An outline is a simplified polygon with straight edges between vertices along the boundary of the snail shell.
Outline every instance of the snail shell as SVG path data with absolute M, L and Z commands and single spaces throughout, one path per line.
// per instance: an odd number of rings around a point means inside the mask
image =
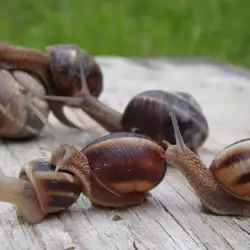
M 214 159 L 211 164 L 209 168 L 211 171 L 216 181 L 220 186 L 222 188 L 229 193 L 237 198 L 245 200 L 250 201 L 250 139 L 245 139 L 236 142 L 230 145 L 221 151 Z
M 40 120 L 28 106 L 24 95 L 29 95 L 28 91 L 29 92 L 35 95 L 44 95 L 45 91 L 41 83 L 34 77 L 24 72 L 17 70 L 9 71 L 0 69 L 0 81 L 1 85 L 0 92 L 0 113 L 2 117 L 0 124 L 0 137 L 5 138 L 24 138 L 36 136 L 39 134 L 44 127 L 44 124 Z M 30 98 L 31 103 L 46 117 L 48 117 L 49 111 L 48 103 L 34 96 Z
M 176 143 L 172 124 L 169 114 L 170 110 L 168 106 L 169 104 L 173 107 L 184 142 L 191 150 L 195 150 L 204 143 L 208 136 L 209 130 L 208 123 L 197 101 L 190 94 L 182 92 L 168 92 L 149 90 L 141 93 L 136 96 L 128 103 L 121 121 L 123 128 L 127 131 L 133 131 L 137 133 L 144 134 L 150 137 L 155 141 L 160 142 L 163 140 L 167 141 L 172 144 Z
M 71 44 L 57 44 L 55 45 L 47 46 L 47 51 L 49 51 L 50 57 L 51 71 L 53 75 L 55 83 L 53 87 L 55 93 L 58 95 L 68 96 L 68 95 L 72 96 L 76 93 L 81 89 L 81 82 L 79 68 L 79 56 L 81 57 L 81 61 L 86 77 L 87 85 L 91 95 L 99 97 L 103 89 L 103 76 L 99 65 L 91 55 L 81 48 L 77 51 L 75 45 Z M 80 54 L 81 55 L 77 54 L 79 50 Z M 79 87 L 75 90 L 76 86 Z
M 27 181 L 33 184 L 41 207 L 44 214 L 45 215 L 62 211 L 66 209 L 76 202 L 79 197 L 81 193 L 81 185 L 78 179 L 71 174 L 62 171 L 58 172 L 55 172 L 55 167 L 50 163 L 49 159 L 36 159 L 25 164 L 20 171 L 19 178 Z
M 162 180 L 164 178 L 167 167 L 164 155 L 164 150 L 153 141 L 145 136 L 133 133 L 119 132 L 121 133 L 112 133 L 97 139 L 85 147 L 81 151 L 87 158 L 91 169 L 101 182 L 107 187 L 117 193 L 123 195 L 139 192 L 147 192 L 157 186 Z

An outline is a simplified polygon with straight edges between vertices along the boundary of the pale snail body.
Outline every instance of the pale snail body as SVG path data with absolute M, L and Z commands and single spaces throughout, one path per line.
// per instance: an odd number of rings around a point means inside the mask
M 68 51 L 70 45 L 53 45 L 48 47 L 49 55 L 33 49 L 15 46 L 0 45 L 0 68 L 2 68 L 0 72 L 0 79 L 1 83 L 0 90 L 0 111 L 2 115 L 2 122 L 0 125 L 0 137 L 10 139 L 27 138 L 39 135 L 45 126 L 28 106 L 26 97 L 28 96 L 29 100 L 42 114 L 46 119 L 51 110 L 61 123 L 67 126 L 82 129 L 73 123 L 64 115 L 63 107 L 65 102 L 61 101 L 45 100 L 38 96 L 73 96 L 80 92 L 81 84 L 78 75 L 74 75 L 73 70 L 77 62 L 71 60 Z M 82 50 L 79 50 L 84 53 L 82 62 L 87 78 L 87 83 L 92 96 L 98 97 L 102 90 L 102 73 L 98 65 L 91 56 Z M 61 66 L 62 59 L 64 59 L 63 69 Z M 52 72 L 54 68 L 58 69 L 56 73 Z M 54 62 L 59 64 L 54 66 Z M 57 58 L 56 62 L 53 58 Z
M 19 178 L 3 176 L 0 177 L 0 202 L 9 202 L 15 204 L 17 208 L 17 214 L 28 222 L 33 224 L 41 222 L 46 215 L 60 212 L 68 208 L 77 201 L 81 193 L 81 185 L 79 180 L 71 174 L 64 172 L 55 172 L 55 166 L 51 165 L 48 159 L 36 159 L 25 164 L 20 171 Z
M 126 207 L 141 204 L 148 195 L 150 190 L 154 188 L 161 182 L 165 175 L 167 167 L 167 164 L 165 160 L 163 148 L 147 137 L 136 133 L 115 133 L 104 136 L 96 140 L 88 145 L 80 151 L 69 145 L 63 145 L 57 150 L 53 154 L 50 162 L 56 166 L 60 165 L 60 169 L 73 174 L 83 180 L 83 194 L 90 199 L 93 204 L 108 207 Z M 80 164 L 77 165 L 77 157 L 79 162 L 85 162 L 85 166 L 79 168 Z M 80 173 L 82 168 L 86 169 L 84 174 Z M 68 160 L 63 160 L 66 154 Z M 89 187 L 86 191 L 86 186 Z
M 166 159 L 169 164 L 179 169 L 192 187 L 204 206 L 214 213 L 221 215 L 250 216 L 250 187 L 249 183 L 250 169 L 249 159 L 250 153 L 250 139 L 241 140 L 230 145 L 220 152 L 214 159 L 208 168 L 202 163 L 200 158 L 189 149 L 184 143 L 180 134 L 175 116 L 172 114 L 172 118 L 174 126 L 177 143 L 174 145 L 169 146 L 166 152 Z

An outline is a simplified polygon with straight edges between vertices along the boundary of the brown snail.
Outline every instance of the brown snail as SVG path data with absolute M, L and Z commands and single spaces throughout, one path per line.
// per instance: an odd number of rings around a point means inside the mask
M 50 55 L 48 55 L 38 50 L 23 47 L 4 45 L 0 45 L 0 78 L 1 82 L 0 101 L 0 113 L 2 116 L 2 123 L 0 123 L 0 138 L 23 138 L 37 136 L 41 131 L 44 125 L 26 105 L 26 97 L 29 96 L 29 100 L 47 117 L 51 110 L 59 121 L 68 126 L 79 129 L 81 128 L 74 124 L 64 115 L 63 106 L 67 104 L 67 97 L 73 97 L 81 92 L 81 82 L 77 69 L 79 61 L 72 53 L 74 45 L 64 44 L 50 45 L 46 48 Z M 103 82 L 101 69 L 92 56 L 87 53 L 82 49 L 77 49 L 81 55 L 81 63 L 87 79 L 87 86 L 92 96 L 99 97 L 103 87 Z
M 18 215 L 21 216 L 30 223 L 38 223 L 42 221 L 45 215 L 61 211 L 71 206 L 78 198 L 81 192 L 94 204 L 106 207 L 125 207 L 138 205 L 144 201 L 148 195 L 150 190 L 157 186 L 162 180 L 165 175 L 167 167 L 163 148 L 147 137 L 133 133 L 114 133 L 99 138 L 83 148 L 81 151 L 70 145 L 64 144 L 52 152 L 51 159 L 40 159 L 31 161 L 23 167 L 18 178 L 0 176 L 0 201 L 16 204 Z
M 179 169 L 185 177 L 196 193 L 196 194 L 204 206 L 210 211 L 216 214 L 223 215 L 243 216 L 244 217 L 250 216 L 250 191 L 249 186 L 250 166 L 249 162 L 250 150 L 250 139 L 240 140 L 230 145 L 217 154 L 208 168 L 202 163 L 201 159 L 188 148 L 183 141 L 177 122 L 176 117 L 172 111 L 171 115 L 176 138 L 176 145 L 169 145 L 169 146 L 166 152 L 166 159 L 169 164 Z
M 160 144 L 164 146 L 164 140 L 174 144 L 174 134 L 171 120 L 169 116 L 169 105 L 173 106 L 182 135 L 186 144 L 194 151 L 201 147 L 208 137 L 209 129 L 207 120 L 200 106 L 192 95 L 187 93 L 177 91 L 175 92 L 167 92 L 156 90 L 145 91 L 137 95 L 130 101 L 122 114 L 92 96 L 88 90 L 85 82 L 84 84 L 84 73 L 80 65 L 80 72 L 82 72 L 82 83 L 83 91 L 81 92 L 82 104 L 77 103 L 77 107 L 81 107 L 89 116 L 111 133 L 116 132 L 134 132 L 148 136 Z
M 71 206 L 79 197 L 81 193 L 81 184 L 77 177 L 64 171 L 55 172 L 55 166 L 51 165 L 48 159 L 37 159 L 31 161 L 24 165 L 20 171 L 19 178 L 0 176 L 0 202 L 8 202 L 16 205 L 17 209 L 17 214 L 25 219 L 29 223 L 33 224 L 41 222 L 46 215 L 56 213 L 64 210 Z
M 82 108 L 89 116 L 95 120 L 110 132 L 114 132 L 123 131 L 128 132 L 130 131 L 146 135 L 161 144 L 164 140 L 174 144 L 174 136 L 173 129 L 171 125 L 171 120 L 168 115 L 169 111 L 169 105 L 175 105 L 174 109 L 185 143 L 189 146 L 191 150 L 195 151 L 204 144 L 209 134 L 209 129 L 207 120 L 200 107 L 195 102 L 191 102 L 186 98 L 187 94 L 184 96 L 180 93 L 156 90 L 154 91 L 145 91 L 135 96 L 129 103 L 122 114 L 112 109 L 100 101 L 89 96 L 82 96 L 84 97 Z

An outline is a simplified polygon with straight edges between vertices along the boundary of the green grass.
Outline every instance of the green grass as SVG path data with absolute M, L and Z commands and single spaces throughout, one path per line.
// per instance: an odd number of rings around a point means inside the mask
M 250 0 L 136 0 L 62 0 L 52 1 L 46 0 L 42 1 L 28 0 L 13 0 L 2 3 L 0 10 L 0 39 L 10 43 L 42 49 L 48 44 L 61 43 L 74 43 L 84 47 L 89 52 L 96 55 L 110 55 L 151 57 L 162 56 L 185 56 L 196 55 L 207 56 L 221 60 L 250 67 L 250 23 Z

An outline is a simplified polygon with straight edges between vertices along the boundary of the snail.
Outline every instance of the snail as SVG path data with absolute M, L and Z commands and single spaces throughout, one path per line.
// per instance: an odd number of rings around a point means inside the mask
M 165 150 L 149 138 L 133 133 L 119 133 L 110 134 L 97 139 L 80 150 L 68 144 L 63 144 L 57 149 L 53 151 L 50 159 L 39 159 L 28 162 L 21 170 L 18 178 L 4 176 L 0 176 L 0 201 L 15 204 L 17 207 L 17 214 L 31 224 L 35 224 L 41 222 L 46 215 L 62 211 L 71 206 L 78 198 L 81 192 L 96 206 L 122 208 L 141 204 L 149 195 L 149 191 L 158 185 L 166 174 L 167 164 L 164 156 Z
M 122 114 L 114 110 L 100 101 L 87 95 L 83 96 L 82 109 L 86 113 L 111 133 L 120 131 L 129 132 L 134 132 L 146 135 L 150 137 L 157 142 L 164 145 L 164 140 L 174 144 L 174 135 L 170 120 L 168 115 L 169 111 L 169 105 L 175 105 L 175 112 L 185 143 L 189 146 L 191 150 L 195 151 L 205 143 L 209 133 L 209 129 L 207 120 L 200 107 L 185 97 L 189 94 L 182 95 L 180 92 L 167 92 L 159 90 L 148 90 L 136 95 L 129 103 Z
M 85 79 L 83 69 L 82 71 L 82 83 L 83 91 L 81 92 L 82 104 L 77 103 L 77 107 L 81 107 L 83 111 L 108 131 L 111 133 L 116 132 L 134 132 L 148 136 L 163 146 L 165 145 L 164 141 L 168 141 L 170 143 L 174 143 L 174 134 L 170 117 L 169 116 L 169 105 L 174 106 L 174 111 L 177 117 L 178 123 L 183 137 L 186 144 L 194 151 L 203 145 L 207 138 L 209 133 L 209 129 L 207 120 L 199 104 L 191 94 L 178 91 L 168 92 L 157 90 L 149 90 L 138 94 L 133 98 L 130 101 L 122 114 L 119 112 L 113 109 L 96 98 L 92 97 L 90 93 L 84 80 Z
M 38 50 L 22 47 L 2 44 L 0 47 L 0 78 L 1 82 L 0 103 L 0 113 L 3 117 L 0 126 L 0 138 L 25 138 L 39 135 L 44 125 L 27 106 L 26 97 L 29 96 L 29 100 L 42 112 L 46 118 L 51 110 L 57 119 L 65 125 L 78 129 L 83 129 L 72 123 L 65 115 L 63 109 L 64 105 L 67 105 L 67 100 L 77 101 L 77 99 L 73 98 L 76 94 L 80 95 L 81 89 L 81 83 L 76 66 L 79 62 L 72 52 L 72 45 L 68 44 L 59 44 L 45 47 L 49 53 L 48 55 Z M 87 53 L 82 49 L 77 49 L 81 55 L 81 61 L 87 80 L 87 85 L 92 96 L 98 98 L 102 91 L 103 85 L 103 79 L 100 67 L 91 55 Z
M 102 136 L 87 144 L 80 150 L 69 144 L 63 144 L 54 127 L 31 102 L 27 103 L 40 120 L 50 128 L 51 133 L 58 143 L 60 141 L 60 146 L 52 151 L 50 159 L 36 159 L 27 163 L 21 170 L 18 178 L 3 176 L 0 177 L 0 202 L 8 202 L 17 205 L 17 214 L 33 225 L 42 221 L 46 215 L 64 210 L 73 204 L 78 198 L 80 193 L 86 196 L 93 205 L 112 208 L 124 208 L 141 204 L 148 196 L 150 191 L 162 182 L 167 170 L 167 163 L 165 159 L 165 150 L 153 140 L 147 136 L 130 132 L 118 132 Z
M 81 193 L 81 184 L 77 177 L 64 171 L 55 172 L 55 167 L 49 161 L 49 159 L 36 159 L 29 162 L 22 167 L 19 174 L 19 178 L 4 176 L 0 175 L 0 201 L 15 204 L 17 208 L 16 211 L 17 215 L 25 219 L 28 223 L 35 224 L 41 222 L 46 215 L 60 212 L 71 206 L 79 197 Z
M 194 190 L 204 207 L 208 209 L 209 212 L 220 215 L 239 216 L 246 217 L 250 216 L 250 195 L 249 186 L 250 166 L 248 161 L 250 153 L 250 140 L 249 138 L 235 142 L 226 147 L 217 154 L 208 168 L 202 163 L 201 159 L 186 146 L 183 140 L 178 126 L 176 116 L 172 110 L 170 113 L 173 125 L 175 131 L 176 143 L 175 145 L 168 145 L 168 149 L 166 151 L 166 160 L 168 164 L 173 166 L 180 170 Z

